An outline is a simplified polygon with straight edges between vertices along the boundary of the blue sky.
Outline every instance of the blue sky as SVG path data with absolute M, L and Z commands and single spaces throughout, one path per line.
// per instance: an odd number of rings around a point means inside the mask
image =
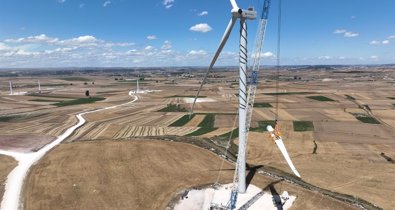
M 0 0 L 0 67 L 59 67 L 72 66 L 77 67 L 102 66 L 207 66 L 216 49 L 229 20 L 231 7 L 228 0 Z M 281 64 L 368 64 L 395 63 L 395 0 L 390 0 L 283 0 Z M 276 59 L 277 23 L 278 0 L 272 0 L 264 49 L 263 64 L 274 64 Z M 238 34 L 239 26 L 237 23 L 217 65 L 238 65 Z M 249 51 L 252 51 L 256 30 L 257 21 L 249 21 Z M 238 0 L 240 8 L 246 8 L 251 5 L 260 10 L 263 0 Z

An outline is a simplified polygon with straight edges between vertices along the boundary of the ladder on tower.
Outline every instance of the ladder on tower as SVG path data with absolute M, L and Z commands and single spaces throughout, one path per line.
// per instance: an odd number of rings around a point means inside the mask
M 263 46 L 266 29 L 268 18 L 269 9 L 271 0 L 265 0 L 263 6 L 261 18 L 259 21 L 258 30 L 256 35 L 255 42 L 253 57 L 253 62 L 250 83 L 247 98 L 248 105 L 247 105 L 246 128 L 246 145 L 248 140 L 248 135 L 251 123 L 253 109 L 256 92 L 257 88 L 258 78 L 258 73 L 260 68 L 261 54 Z M 237 189 L 238 177 L 236 174 L 238 174 L 238 167 L 236 164 L 236 169 L 233 184 L 230 201 L 228 203 L 228 207 L 230 210 L 234 210 L 236 207 L 238 193 Z

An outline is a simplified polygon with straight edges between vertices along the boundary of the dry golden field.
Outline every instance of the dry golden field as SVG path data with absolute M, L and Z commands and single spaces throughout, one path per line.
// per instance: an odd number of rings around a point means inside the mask
M 4 187 L 3 183 L 4 183 L 8 175 L 16 165 L 17 164 L 16 161 L 11 158 L 6 156 L 0 155 L 0 192 L 0 196 L 2 199 L 4 191 Z
M 37 165 L 33 168 L 27 181 L 24 193 L 24 205 L 26 209 L 146 209 L 164 209 L 176 193 L 188 188 L 214 183 L 217 179 L 221 159 L 209 151 L 189 144 L 150 140 L 122 141 L 105 141 L 77 142 L 63 144 L 52 151 Z M 274 185 L 278 193 L 287 190 L 291 193 L 295 193 L 298 197 L 292 210 L 310 209 L 318 205 L 324 206 L 328 209 L 355 209 L 352 207 L 321 195 L 298 188 L 284 182 L 280 182 Z M 228 183 L 232 181 L 234 167 L 226 162 L 220 177 L 220 183 Z M 258 187 L 264 188 L 276 180 L 256 174 L 251 182 Z

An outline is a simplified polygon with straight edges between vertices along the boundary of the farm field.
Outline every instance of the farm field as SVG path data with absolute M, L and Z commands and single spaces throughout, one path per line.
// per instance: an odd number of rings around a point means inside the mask
M 180 143 L 138 139 L 173 136 L 189 138 L 195 136 L 213 141 L 231 131 L 237 118 L 237 85 L 231 83 L 237 74 L 233 71 L 219 71 L 223 78 L 210 78 L 201 93 L 203 101 L 196 104 L 193 119 L 185 118 L 191 106 L 190 100 L 184 100 L 196 94 L 202 74 L 197 72 L 197 78 L 184 78 L 176 75 L 158 74 L 143 70 L 146 80 L 139 87 L 147 92 L 138 94 L 139 100 L 133 103 L 95 113 L 85 114 L 86 124 L 78 129 L 58 147 L 53 150 L 31 170 L 24 188 L 25 209 L 52 209 L 58 205 L 63 209 L 72 209 L 80 205 L 87 209 L 100 207 L 126 209 L 128 205 L 144 209 L 163 209 L 177 193 L 184 189 L 214 183 L 221 159 L 208 150 Z M 254 109 L 248 143 L 248 164 L 268 166 L 290 173 L 284 160 L 263 126 L 263 122 L 274 121 L 278 107 L 278 118 L 285 145 L 304 181 L 329 190 L 361 198 L 384 209 L 391 209 L 395 204 L 390 196 L 395 188 L 395 164 L 389 160 L 395 159 L 395 104 L 393 89 L 395 83 L 383 80 L 383 75 L 395 77 L 392 71 L 371 69 L 368 73 L 355 73 L 345 70 L 340 71 L 312 70 L 300 71 L 282 70 L 279 90 L 275 90 L 275 83 L 272 79 L 275 71 L 265 70 L 256 95 L 256 102 L 261 105 Z M 24 77 L 14 77 L 15 91 L 28 92 L 24 95 L 8 95 L 8 78 L 0 78 L 0 149 L 29 153 L 40 149 L 77 122 L 75 114 L 85 111 L 122 104 L 130 101 L 129 91 L 136 89 L 135 82 L 115 80 L 113 75 L 87 75 L 66 77 L 58 76 L 39 78 L 43 88 L 40 94 L 35 86 L 36 78 Z M 350 209 L 347 205 L 317 193 L 311 192 L 280 181 L 275 187 L 293 192 L 298 196 L 294 209 L 310 209 L 325 202 L 330 209 Z M 91 96 L 105 99 L 89 103 L 58 107 L 54 103 L 85 98 L 87 89 Z M 254 178 L 253 183 L 263 188 L 274 179 L 260 174 Z M 14 164 L 9 158 L 0 157 L 1 165 L 4 178 Z M 223 182 L 231 182 L 234 171 L 229 170 L 224 173 Z M 303 203 L 299 201 L 311 197 L 311 202 Z M 303 80 L 292 80 L 294 75 L 300 76 Z M 227 169 L 234 166 L 226 162 Z M 361 116 L 370 120 L 360 121 Z M 237 145 L 237 138 L 232 139 Z M 227 144 L 223 139 L 221 145 Z M 85 167 L 92 170 L 81 170 Z
M 13 160 L 13 158 L 2 155 L 0 155 L 0 192 L 0 196 L 2 199 L 4 191 L 4 187 L 3 183 L 4 183 L 8 175 L 16 165 L 17 164 L 15 160 Z
M 134 206 L 143 209 L 165 209 L 175 194 L 188 188 L 210 184 L 216 181 L 218 174 L 218 168 L 222 160 L 209 151 L 189 144 L 148 140 L 124 141 L 106 141 L 80 142 L 62 144 L 46 156 L 31 172 L 27 182 L 24 194 L 24 204 L 26 209 L 51 209 L 55 208 L 66 209 L 129 209 Z M 284 182 L 274 184 L 276 190 L 280 192 L 286 189 L 291 193 L 296 193 L 298 197 L 292 209 L 305 209 L 319 204 L 324 205 L 329 209 L 353 209 L 352 207 L 317 194 L 293 187 Z M 225 163 L 220 179 L 220 183 L 228 183 L 232 181 L 233 175 L 232 164 Z M 256 186 L 264 188 L 275 180 L 256 174 L 251 182 Z M 50 164 L 54 162 L 58 164 Z

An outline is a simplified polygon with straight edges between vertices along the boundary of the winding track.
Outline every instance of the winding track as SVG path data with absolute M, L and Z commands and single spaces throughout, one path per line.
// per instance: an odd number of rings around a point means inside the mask
M 82 116 L 86 114 L 114 108 L 130 104 L 138 100 L 138 96 L 134 95 L 134 91 L 129 91 L 129 95 L 134 98 L 132 101 L 122 104 L 99 109 L 80 113 L 76 115 L 79 121 L 77 124 L 67 129 L 64 133 L 57 137 L 54 141 L 40 149 L 39 151 L 31 153 L 23 153 L 8 151 L 0 150 L 0 154 L 10 156 L 14 158 L 18 161 L 18 165 L 13 169 L 7 177 L 3 198 L 1 203 L 0 210 L 18 210 L 20 206 L 20 196 L 25 178 L 30 168 L 37 162 L 49 151 L 55 147 L 68 137 L 78 128 L 85 124 L 86 120 Z

